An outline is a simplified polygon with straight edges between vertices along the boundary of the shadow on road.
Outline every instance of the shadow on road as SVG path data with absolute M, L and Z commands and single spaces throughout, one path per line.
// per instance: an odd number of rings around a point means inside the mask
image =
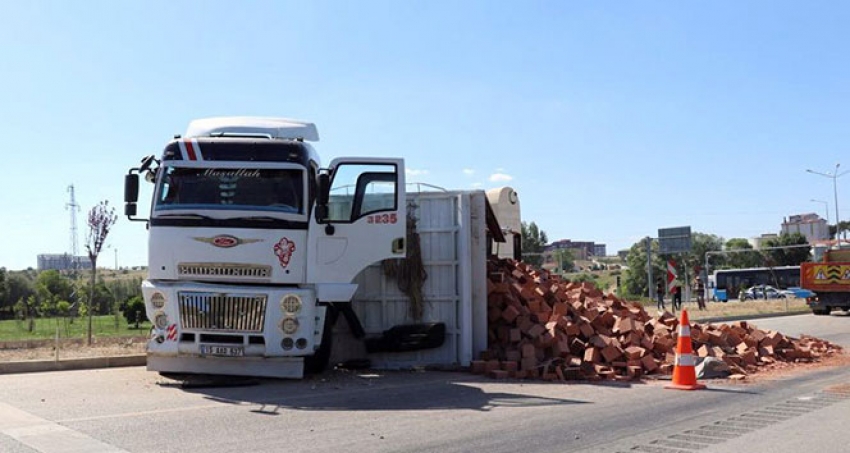
M 254 385 L 185 387 L 175 383 L 162 383 L 161 387 L 173 387 L 174 390 L 203 395 L 207 399 L 227 404 L 244 405 L 252 412 L 262 415 L 279 415 L 282 410 L 338 411 L 383 411 L 464 410 L 487 411 L 500 407 L 540 407 L 589 403 L 581 400 L 561 398 L 551 395 L 557 393 L 558 384 L 532 383 L 511 386 L 522 391 L 515 393 L 487 390 L 488 387 L 498 386 L 499 382 L 461 373 L 435 372 L 369 372 L 349 373 L 331 372 L 299 381 L 261 380 Z M 561 384 L 565 394 L 569 387 L 574 395 L 574 386 Z

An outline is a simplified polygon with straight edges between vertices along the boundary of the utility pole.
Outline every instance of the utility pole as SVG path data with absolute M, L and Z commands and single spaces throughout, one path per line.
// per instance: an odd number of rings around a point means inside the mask
M 77 236 L 77 230 L 76 213 L 81 209 L 76 202 L 74 184 L 68 186 L 67 190 L 70 194 L 70 201 L 65 205 L 67 210 L 69 210 L 71 215 L 70 222 L 70 250 L 72 257 L 76 257 L 78 255 Z
M 829 178 L 833 180 L 834 196 L 835 207 L 836 223 L 836 240 L 838 240 L 840 224 L 841 223 L 840 218 L 838 202 L 837 187 L 837 178 L 838 178 L 850 172 L 850 170 L 845 171 L 839 174 L 838 171 L 841 163 L 837 163 L 833 172 L 831 173 L 825 173 L 814 171 L 809 169 L 805 170 L 810 173 L 822 176 Z M 844 237 L 846 240 L 846 232 L 844 232 Z
M 645 239 L 647 256 L 647 268 L 648 280 L 647 284 L 648 288 L 648 294 L 650 299 L 655 299 L 653 277 L 651 259 L 652 254 L 651 247 L 651 238 L 647 236 Z

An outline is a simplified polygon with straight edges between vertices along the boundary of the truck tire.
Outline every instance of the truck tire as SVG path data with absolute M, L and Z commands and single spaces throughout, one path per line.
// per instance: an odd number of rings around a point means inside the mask
M 829 315 L 831 310 L 830 308 L 826 308 L 824 309 L 812 309 L 813 314 L 817 316 Z
M 328 306 L 324 321 L 322 340 L 319 347 L 313 355 L 304 357 L 304 369 L 306 374 L 319 374 L 325 370 L 329 362 L 333 340 L 333 328 L 338 317 L 338 310 L 332 306 Z

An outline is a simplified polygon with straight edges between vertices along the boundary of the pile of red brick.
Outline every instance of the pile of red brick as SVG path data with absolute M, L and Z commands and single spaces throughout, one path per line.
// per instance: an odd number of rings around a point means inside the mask
M 571 283 L 520 262 L 493 259 L 488 264 L 488 290 L 489 346 L 480 359 L 472 362 L 472 372 L 488 375 L 495 378 L 537 378 L 546 380 L 597 379 L 633 380 L 643 375 L 672 373 L 675 354 L 678 321 L 674 315 L 666 313 L 656 318 L 649 315 L 640 304 L 623 300 L 611 294 L 604 294 L 589 283 Z M 811 337 L 791 338 L 777 332 L 760 330 L 744 322 L 737 322 L 730 325 L 691 325 L 692 344 L 696 355 L 703 357 L 717 357 L 729 365 L 733 373 L 748 374 L 775 362 L 809 361 L 840 350 L 840 346 Z

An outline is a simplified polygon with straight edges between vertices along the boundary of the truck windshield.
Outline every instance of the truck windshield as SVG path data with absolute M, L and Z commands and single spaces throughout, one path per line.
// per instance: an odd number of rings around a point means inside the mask
M 300 214 L 304 214 L 303 171 L 298 169 L 254 169 L 165 167 L 165 172 L 160 181 L 155 206 L 156 210 L 212 209 L 217 210 L 256 210 Z

